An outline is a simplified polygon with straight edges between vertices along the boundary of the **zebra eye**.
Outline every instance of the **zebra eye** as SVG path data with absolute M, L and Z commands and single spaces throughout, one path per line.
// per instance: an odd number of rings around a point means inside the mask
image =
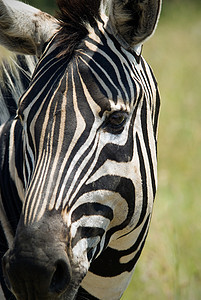
M 116 133 L 117 134 L 122 132 L 124 128 L 124 125 L 126 121 L 127 117 L 127 113 L 122 111 L 118 111 L 111 114 L 107 119 L 105 123 L 105 124 L 104 128 L 108 131 L 112 133 Z
M 110 114 L 109 120 L 110 124 L 114 126 L 119 126 L 125 121 L 126 117 L 125 113 L 119 112 L 115 113 L 114 112 L 111 116 Z

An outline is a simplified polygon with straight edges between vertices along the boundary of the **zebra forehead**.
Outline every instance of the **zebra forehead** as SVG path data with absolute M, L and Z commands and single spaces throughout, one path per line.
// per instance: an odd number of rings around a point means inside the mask
M 92 29 L 88 36 L 81 42 L 74 55 L 75 60 L 74 61 L 75 78 L 78 77 L 82 78 L 85 85 L 93 97 L 93 98 L 101 107 L 104 102 L 105 110 L 109 111 L 122 110 L 129 111 L 134 99 L 137 95 L 136 89 L 141 85 L 140 83 L 139 76 L 140 66 L 139 61 L 141 56 L 138 57 L 136 53 L 132 53 L 127 51 L 120 46 L 116 39 L 105 30 L 103 23 L 99 22 L 98 30 Z
M 75 50 L 73 56 L 71 53 L 60 56 L 62 48 L 58 43 L 58 34 L 50 41 L 45 50 L 43 56 L 36 69 L 29 89 L 24 95 L 19 102 L 19 106 L 18 113 L 23 115 L 24 110 L 33 106 L 34 104 L 39 105 L 44 101 L 48 102 L 57 99 L 57 95 L 62 93 L 69 97 L 73 96 L 73 89 L 75 89 L 79 102 L 82 94 L 86 98 L 86 94 L 90 95 L 92 100 L 99 106 L 102 115 L 104 111 L 110 111 L 123 110 L 129 112 L 130 106 L 136 97 L 136 92 L 139 82 L 134 70 L 138 64 L 135 55 L 121 48 L 117 41 L 105 31 L 101 22 L 97 31 L 92 30 L 88 36 L 82 40 Z M 40 85 L 42 88 L 41 93 L 37 93 Z M 65 92 L 66 88 L 69 91 Z

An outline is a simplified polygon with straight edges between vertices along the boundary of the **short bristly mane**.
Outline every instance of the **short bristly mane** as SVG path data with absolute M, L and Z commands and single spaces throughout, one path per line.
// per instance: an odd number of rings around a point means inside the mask
M 24 92 L 28 87 L 34 70 L 37 63 L 37 60 L 35 56 L 14 55 L 9 53 L 10 57 L 6 57 L 1 61 L 0 68 L 0 125 L 7 121 L 11 117 L 15 116 L 18 104 L 20 98 Z
M 60 45 L 61 45 L 63 49 L 60 55 L 68 54 L 72 54 L 72 53 L 75 48 L 83 38 L 87 35 L 88 31 L 87 29 L 88 25 L 94 27 L 98 18 L 99 20 L 100 14 L 100 4 L 101 0 L 57 0 L 57 3 L 60 10 L 57 14 L 57 19 L 60 21 L 61 29 L 58 34 L 58 41 Z

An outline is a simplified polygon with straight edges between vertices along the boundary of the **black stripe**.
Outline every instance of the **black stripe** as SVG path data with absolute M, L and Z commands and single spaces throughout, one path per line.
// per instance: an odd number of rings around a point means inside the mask
M 140 167 L 141 178 L 142 184 L 143 197 L 141 213 L 139 220 L 135 227 L 136 229 L 142 223 L 146 214 L 147 208 L 148 195 L 147 188 L 147 181 L 145 165 L 143 155 L 139 138 L 137 132 L 136 134 L 137 152 L 139 157 Z
M 114 227 L 107 231 L 106 238 L 105 246 L 107 245 L 112 235 L 117 231 L 124 229 L 130 222 L 134 213 L 135 207 L 135 188 L 132 181 L 130 179 L 118 176 L 115 176 L 107 175 L 105 176 L 100 178 L 96 181 L 92 183 L 87 185 L 83 185 L 80 190 L 76 197 L 75 201 L 81 196 L 82 196 L 92 191 L 104 190 L 111 191 L 115 192 L 120 194 L 122 198 L 124 198 L 128 206 L 128 211 L 126 219 L 122 221 L 123 222 L 119 225 Z
M 77 230 L 76 235 L 73 239 L 72 237 L 71 244 L 72 248 L 76 246 L 75 245 L 82 239 L 87 238 L 99 237 L 98 236 L 101 238 L 105 232 L 103 228 L 95 227 L 79 227 Z
M 154 124 L 154 130 L 155 138 L 157 141 L 157 137 L 158 121 L 159 117 L 160 105 L 160 97 L 158 89 L 156 91 L 156 105 L 155 109 Z
M 9 150 L 10 128 L 12 124 L 12 120 L 8 122 L 4 125 L 4 126 L 1 133 L 0 154 L 0 158 L 2 158 L 1 165 L 0 179 L 1 195 L 4 208 L 12 229 L 14 233 L 15 232 L 19 219 L 21 211 L 22 205 L 22 203 L 18 195 L 17 189 L 15 184 L 10 176 L 9 167 Z M 21 139 L 21 132 L 19 132 L 19 137 L 17 138 Z M 19 153 L 19 157 L 21 157 L 22 153 Z M 15 153 L 16 156 L 18 156 L 18 153 Z
M 88 63 L 90 66 L 94 71 L 101 79 L 107 87 L 110 92 L 112 95 L 112 99 L 116 104 L 118 95 L 119 94 L 117 89 L 115 85 L 113 83 L 112 85 L 112 80 L 105 75 L 105 74 L 97 64 L 96 62 L 95 62 L 91 59 Z M 104 95 L 108 98 L 109 96 L 102 86 L 96 78 L 96 75 L 95 77 L 92 71 L 91 72 L 92 76 L 94 77 L 96 81 L 99 88 L 103 94 Z
M 106 277 L 114 277 L 119 275 L 123 273 L 124 272 L 131 272 L 133 269 L 140 255 L 143 248 L 144 244 L 147 234 L 147 229 L 149 222 L 150 216 L 148 216 L 138 237 L 134 245 L 130 248 L 126 250 L 121 250 L 119 251 L 115 249 L 109 247 L 104 250 L 97 259 L 94 260 L 91 264 L 89 271 L 99 276 Z M 136 250 L 137 252 L 133 259 L 132 259 L 127 263 L 120 263 L 120 259 L 125 256 L 129 255 L 135 252 Z M 142 243 L 138 251 L 137 250 L 140 244 L 141 243 Z
M 85 203 L 81 205 L 73 211 L 71 218 L 71 221 L 74 222 L 78 221 L 82 216 L 90 216 L 99 215 L 109 219 L 111 221 L 113 218 L 113 211 L 109 206 L 101 204 L 94 202 L 96 203 Z
M 147 153 L 148 157 L 150 170 L 151 174 L 152 185 L 153 191 L 153 195 L 155 198 L 156 190 L 156 184 L 155 180 L 153 164 L 151 152 L 149 142 L 149 134 L 147 126 L 147 107 L 146 98 L 144 98 L 143 103 L 142 109 L 141 112 L 141 123 L 143 135 L 144 140 Z

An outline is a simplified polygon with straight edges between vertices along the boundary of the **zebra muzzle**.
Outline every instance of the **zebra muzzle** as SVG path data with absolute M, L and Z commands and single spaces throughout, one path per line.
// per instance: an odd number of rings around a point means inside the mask
M 52 252 L 48 259 L 39 258 L 35 257 L 31 257 L 30 253 L 17 254 L 10 251 L 4 256 L 3 261 L 3 270 L 6 283 L 18 300 L 27 300 L 58 299 L 65 291 L 68 287 L 71 279 L 71 269 L 69 261 L 67 256 L 65 253 L 57 252 Z
M 72 270 L 69 258 L 66 251 L 66 245 L 59 229 L 61 224 L 58 222 L 46 219 L 42 224 L 35 226 L 35 225 L 21 228 L 16 236 L 13 246 L 3 257 L 3 273 L 8 287 L 18 300 L 47 300 L 60 299 L 62 294 L 67 290 L 72 279 Z

